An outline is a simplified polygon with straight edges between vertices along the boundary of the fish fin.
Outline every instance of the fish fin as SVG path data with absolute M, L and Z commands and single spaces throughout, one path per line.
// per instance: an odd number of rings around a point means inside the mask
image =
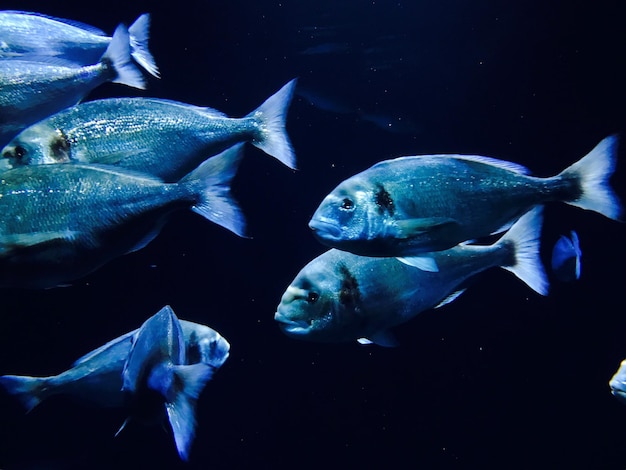
M 435 259 L 432 256 L 424 255 L 422 256 L 418 256 L 398 257 L 397 259 L 401 262 L 405 264 L 410 266 L 415 267 L 423 271 L 432 272 L 438 272 L 439 270 L 438 266 Z
M 72 365 L 73 368 L 85 362 L 90 360 L 97 355 L 106 350 L 119 343 L 123 342 L 128 341 L 129 345 L 129 350 L 131 345 L 131 337 L 139 330 L 134 330 L 110 341 L 96 349 L 86 354 L 75 361 Z
M 204 188 L 201 199 L 192 209 L 196 213 L 244 238 L 245 226 L 245 220 L 240 208 L 231 195 L 230 184 L 237 170 L 243 154 L 242 152 L 243 144 L 237 144 L 217 155 L 209 158 L 193 171 L 182 179 L 179 183 L 187 183 L 194 180 L 199 180 L 203 182 Z
M 564 201 L 570 205 L 597 212 L 611 219 L 623 221 L 623 209 L 618 197 L 609 184 L 609 180 L 615 170 L 617 158 L 617 150 L 618 138 L 615 134 L 604 139 L 591 150 L 587 155 L 564 170 L 557 176 L 563 178 L 573 178 L 579 181 L 580 189 L 577 199 Z
M 52 242 L 56 240 L 68 240 L 70 241 L 76 239 L 79 234 L 77 231 L 66 230 L 64 231 L 56 231 L 33 233 L 16 234 L 0 236 L 0 256 L 8 252 L 9 254 L 12 250 L 31 247 Z
M 453 226 L 458 225 L 458 222 L 454 219 L 442 217 L 432 217 L 430 218 L 419 218 L 400 220 L 396 222 L 398 229 L 398 238 L 410 238 L 418 234 L 426 233 L 436 229 L 439 230 L 448 226 Z
M 136 62 L 149 73 L 156 78 L 160 78 L 160 74 L 154 58 L 148 48 L 150 21 L 150 14 L 144 13 L 138 17 L 132 25 L 128 29 L 130 40 L 131 55 Z
M 397 340 L 393 334 L 388 330 L 383 330 L 375 333 L 371 335 L 367 338 L 361 338 L 357 339 L 359 343 L 364 345 L 375 344 L 384 347 L 396 347 L 399 345 Z
M 551 263 L 552 269 L 558 279 L 565 282 L 579 279 L 581 272 L 581 253 L 578 236 L 575 231 L 571 231 L 571 239 L 564 235 L 561 236 L 554 246 L 552 253 Z
M 112 80 L 115 83 L 120 83 L 134 88 L 145 89 L 146 85 L 143 76 L 132 60 L 131 55 L 130 35 L 125 26 L 119 25 L 116 29 L 110 43 L 100 61 L 106 60 L 110 61 L 117 74 L 116 78 Z
M 457 291 L 456 291 L 449 295 L 438 304 L 433 308 L 439 308 L 452 302 L 455 300 L 467 290 L 464 288 Z
M 451 157 L 469 162 L 473 162 L 490 165 L 496 167 L 516 173 L 524 175 L 532 174 L 529 169 L 521 165 L 516 163 L 498 159 L 491 157 L 482 156 L 476 155 L 448 155 L 446 156 Z
M 543 206 L 536 206 L 521 217 L 517 221 L 496 244 L 501 246 L 505 246 L 510 243 L 513 245 L 513 257 L 514 261 L 510 264 L 501 266 L 502 268 L 511 272 L 531 288 L 541 295 L 548 295 L 549 284 L 540 257 L 540 237 L 543 218 L 542 219 Z
M 47 379 L 35 377 L 10 375 L 0 376 L 0 385 L 10 394 L 15 396 L 26 409 L 28 413 L 39 404 L 45 397 L 43 396 Z
M 181 390 L 176 396 L 174 401 L 165 403 L 166 409 L 169 421 L 172 428 L 177 449 L 180 457 L 183 461 L 187 461 L 189 457 L 190 448 L 195 435 L 196 420 L 195 415 L 195 405 L 200 393 L 213 374 L 213 368 L 205 364 L 199 363 L 200 364 L 188 365 L 174 366 L 175 372 L 183 385 Z
M 128 424 L 131 420 L 131 417 L 127 417 L 122 424 L 115 434 L 114 437 L 117 437 Z
M 295 154 L 289 138 L 286 132 L 285 125 L 288 107 L 291 101 L 296 83 L 296 79 L 293 79 L 283 86 L 280 90 L 270 97 L 260 106 L 246 117 L 250 117 L 256 119 L 259 124 L 260 133 L 252 140 L 252 144 L 277 159 L 290 168 L 296 169 Z

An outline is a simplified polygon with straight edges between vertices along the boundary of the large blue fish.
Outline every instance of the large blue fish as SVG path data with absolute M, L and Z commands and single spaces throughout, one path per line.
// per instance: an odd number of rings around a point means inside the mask
M 130 38 L 126 28 L 120 24 L 116 30 L 112 39 L 104 54 L 98 62 L 88 66 L 78 66 L 43 57 L 35 59 L 24 58 L 0 60 L 0 145 L 4 145 L 25 127 L 74 104 L 81 100 L 93 89 L 106 82 L 115 82 L 138 88 L 144 88 L 145 84 L 141 73 L 136 67 L 130 56 Z
M 209 156 L 214 155 L 239 142 L 249 142 L 273 156 L 289 167 L 295 167 L 295 156 L 285 129 L 285 119 L 295 83 L 293 79 L 252 112 L 242 118 L 230 118 L 218 111 L 167 100 L 148 98 L 117 98 L 89 101 L 64 110 L 25 129 L 2 150 L 2 155 L 14 166 L 55 163 L 102 163 L 144 172 L 168 181 L 177 181 Z
M 133 346 L 133 339 L 138 339 L 141 330 L 137 329 L 118 337 L 75 361 L 71 368 L 57 375 L 48 377 L 38 377 L 7 375 L 0 377 L 0 383 L 9 393 L 13 395 L 30 411 L 42 401 L 54 395 L 67 395 L 103 407 L 120 407 L 129 406 L 133 397 L 122 390 L 124 384 L 122 375 Z M 230 345 L 219 333 L 207 326 L 179 319 L 185 348 L 183 360 L 189 365 L 201 365 L 202 377 L 205 382 L 225 363 L 229 355 Z M 160 317 L 173 313 L 171 307 L 167 306 L 156 314 Z
M 57 18 L 33 12 L 15 11 L 0 11 L 0 59 L 23 57 L 53 57 L 82 66 L 95 64 L 105 52 L 112 39 L 99 29 L 73 20 Z M 141 14 L 129 28 L 131 52 L 133 59 L 152 75 L 158 77 L 158 69 L 148 47 L 150 14 Z
M 231 196 L 230 185 L 242 156 L 241 143 L 217 156 L 210 158 L 177 183 L 164 183 L 158 179 L 142 174 L 104 165 L 33 165 L 0 172 L 0 287 L 53 287 L 84 276 L 114 258 L 142 248 L 156 236 L 170 213 L 176 210 L 189 209 L 239 235 L 243 235 L 244 221 L 239 208 Z
M 339 184 L 322 202 L 310 220 L 309 226 L 320 241 L 328 246 L 368 256 L 430 257 L 424 253 L 448 249 L 463 241 L 477 239 L 503 230 L 534 205 L 552 201 L 560 201 L 585 209 L 596 211 L 612 219 L 619 219 L 623 213 L 620 203 L 607 182 L 615 169 L 617 137 L 611 136 L 600 142 L 589 154 L 554 177 L 542 178 L 529 176 L 525 168 L 508 162 L 479 156 L 445 155 L 432 155 L 403 157 L 379 163 Z
M 196 424 L 195 409 L 197 398 L 206 384 L 212 377 L 214 368 L 206 364 L 200 363 L 190 365 L 186 364 L 186 349 L 182 327 L 172 309 L 166 307 L 145 322 L 133 337 L 133 343 L 122 373 L 123 391 L 131 395 L 134 403 L 139 402 L 139 409 L 143 408 L 144 402 L 151 394 L 157 393 L 164 405 L 174 436 L 179 455 L 184 460 L 188 459 L 190 447 L 194 437 Z
M 464 244 L 432 255 L 441 268 L 439 272 L 428 272 L 408 265 L 395 258 L 380 258 L 359 256 L 345 251 L 331 249 L 308 263 L 298 274 L 285 292 L 274 316 L 284 333 L 295 338 L 315 341 L 334 342 L 358 340 L 387 346 L 394 345 L 388 330 L 409 320 L 422 311 L 451 302 L 463 291 L 462 284 L 470 277 L 489 268 L 498 266 L 510 271 L 541 295 L 547 294 L 548 284 L 539 256 L 539 243 L 541 224 L 541 207 L 537 207 L 520 218 L 500 240 L 490 246 Z

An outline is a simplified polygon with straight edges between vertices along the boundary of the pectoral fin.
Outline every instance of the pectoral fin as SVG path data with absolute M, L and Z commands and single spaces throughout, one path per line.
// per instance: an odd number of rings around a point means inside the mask
M 385 347 L 398 347 L 398 342 L 394 335 L 388 330 L 384 330 L 375 333 L 369 336 L 369 338 L 360 338 L 356 340 L 360 343 L 364 345 L 375 344 Z
M 431 256 L 425 255 L 423 256 L 400 257 L 396 258 L 401 262 L 405 264 L 419 269 L 423 271 L 432 272 L 438 272 L 439 270 L 438 266 L 435 259 Z
M 0 236 L 0 256 L 9 254 L 14 250 L 28 248 L 60 240 L 70 241 L 76 239 L 80 232 L 68 230 L 62 231 L 53 231 L 33 233 L 15 234 Z
M 460 224 L 454 219 L 442 217 L 433 217 L 431 218 L 420 218 L 408 219 L 397 221 L 398 233 L 398 238 L 409 238 L 436 230 L 440 230 L 448 228 L 455 228 Z

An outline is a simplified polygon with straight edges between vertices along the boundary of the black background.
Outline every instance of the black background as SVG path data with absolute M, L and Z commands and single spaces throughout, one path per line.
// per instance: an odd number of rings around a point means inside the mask
M 411 154 L 456 153 L 488 155 L 523 164 L 540 176 L 552 176 L 585 154 L 605 136 L 626 130 L 626 11 L 621 0 L 430 1 L 191 1 L 24 1 L 0 2 L 0 8 L 27 10 L 78 20 L 112 32 L 118 22 L 131 22 L 142 12 L 152 13 L 151 48 L 163 76 L 143 92 L 108 83 L 93 92 L 88 99 L 129 95 L 157 96 L 216 108 L 234 117 L 247 114 L 292 77 L 319 97 L 355 111 L 345 114 L 325 110 L 296 95 L 289 110 L 288 127 L 300 168 L 293 172 L 250 145 L 233 187 L 249 222 L 250 239 L 242 239 L 190 212 L 174 215 L 159 237 L 145 249 L 117 260 L 69 287 L 41 291 L 9 290 L 1 291 L 0 373 L 51 375 L 66 369 L 77 357 L 138 326 L 164 305 L 170 303 L 180 318 L 208 324 L 231 341 L 231 357 L 202 394 L 198 411 L 198 431 L 188 465 L 179 462 L 172 437 L 160 427 L 131 426 L 114 439 L 124 411 L 91 408 L 61 397 L 48 400 L 28 415 L 10 395 L 0 393 L 0 469 L 41 468 L 374 468 L 624 468 L 626 464 L 626 410 L 609 392 L 608 381 L 626 354 L 626 313 L 624 307 L 625 225 L 560 203 L 546 207 L 543 240 L 544 260 L 560 234 L 577 229 L 583 252 L 582 278 L 574 284 L 553 283 L 549 297 L 541 298 L 508 273 L 496 269 L 483 274 L 466 294 L 447 307 L 424 313 L 396 330 L 400 348 L 297 342 L 282 335 L 272 317 L 285 288 L 304 264 L 325 250 L 311 235 L 306 223 L 321 200 L 340 181 L 382 159 Z M 410 125 L 410 132 L 389 132 L 365 119 L 372 114 Z M 624 201 L 625 153 L 622 149 L 613 185 Z M 323 46 L 324 54 L 309 48 Z

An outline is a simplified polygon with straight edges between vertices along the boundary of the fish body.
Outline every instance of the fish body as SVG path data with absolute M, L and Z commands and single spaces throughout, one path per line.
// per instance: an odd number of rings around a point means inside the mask
M 236 204 L 230 197 L 230 184 L 241 158 L 241 147 L 237 146 L 206 161 L 178 183 L 166 183 L 151 177 L 102 165 L 36 165 L 16 168 L 0 173 L 0 287 L 52 287 L 86 275 L 111 259 L 142 248 L 156 236 L 171 211 L 188 208 L 240 235 L 243 231 L 243 218 Z
M 439 272 L 427 272 L 409 265 L 396 258 L 384 258 L 366 257 L 335 249 L 331 249 L 313 260 L 302 269 L 283 295 L 275 316 L 283 332 L 292 337 L 316 341 L 350 341 L 363 338 L 382 345 L 392 345 L 388 335 L 389 329 L 407 321 L 423 311 L 450 302 L 461 292 L 460 287 L 468 278 L 491 267 L 499 266 L 512 272 L 540 294 L 546 294 L 548 285 L 539 257 L 539 242 L 541 223 L 541 208 L 535 208 L 520 218 L 502 238 L 491 246 L 463 245 L 432 254 L 440 268 Z
M 0 11 L 0 59 L 39 57 L 48 57 L 57 58 L 81 66 L 95 64 L 105 52 L 112 39 L 99 29 L 76 21 L 48 16 L 33 12 L 13 11 Z M 148 48 L 150 14 L 142 14 L 128 29 L 130 35 L 131 55 L 145 69 L 154 76 L 158 76 L 158 69 Z
M 149 98 L 113 98 L 82 103 L 62 111 L 27 128 L 3 149 L 2 154 L 14 166 L 55 163 L 102 163 L 144 172 L 168 181 L 177 181 L 209 156 L 214 155 L 239 142 L 251 142 L 291 167 L 295 167 L 295 157 L 285 129 L 285 116 L 293 91 L 295 81 L 291 81 L 256 110 L 242 118 L 230 118 L 217 111 L 168 100 Z
M 486 157 L 454 155 L 432 155 L 404 157 L 381 162 L 339 184 L 322 202 L 312 217 L 309 225 L 318 239 L 328 246 L 367 256 L 417 256 L 427 252 L 444 250 L 464 241 L 478 239 L 503 230 L 533 206 L 551 201 L 559 201 L 599 212 L 610 218 L 619 219 L 622 211 L 619 201 L 607 182 L 615 168 L 617 138 L 612 136 L 603 140 L 585 157 L 554 177 L 544 178 L 529 176 L 526 169 L 518 165 Z
M 103 407 L 119 407 L 127 405 L 128 396 L 122 391 L 122 373 L 132 346 L 132 339 L 140 331 L 138 329 L 127 333 L 105 344 L 75 361 L 71 368 L 55 376 L 39 377 L 8 375 L 0 377 L 0 384 L 10 393 L 15 395 L 29 412 L 43 400 L 55 395 L 67 395 Z M 224 364 L 229 354 L 230 344 L 218 333 L 207 326 L 179 319 L 184 339 L 188 364 L 204 363 L 216 370 Z
M 84 66 L 77 66 L 43 58 L 36 59 L 24 58 L 0 60 L 0 144 L 4 145 L 25 127 L 59 111 L 75 104 L 86 96 L 91 90 L 108 81 L 121 83 L 138 88 L 144 88 L 143 77 L 130 58 L 130 39 L 127 29 L 121 25 L 117 28 L 112 40 L 101 59 L 95 64 Z

